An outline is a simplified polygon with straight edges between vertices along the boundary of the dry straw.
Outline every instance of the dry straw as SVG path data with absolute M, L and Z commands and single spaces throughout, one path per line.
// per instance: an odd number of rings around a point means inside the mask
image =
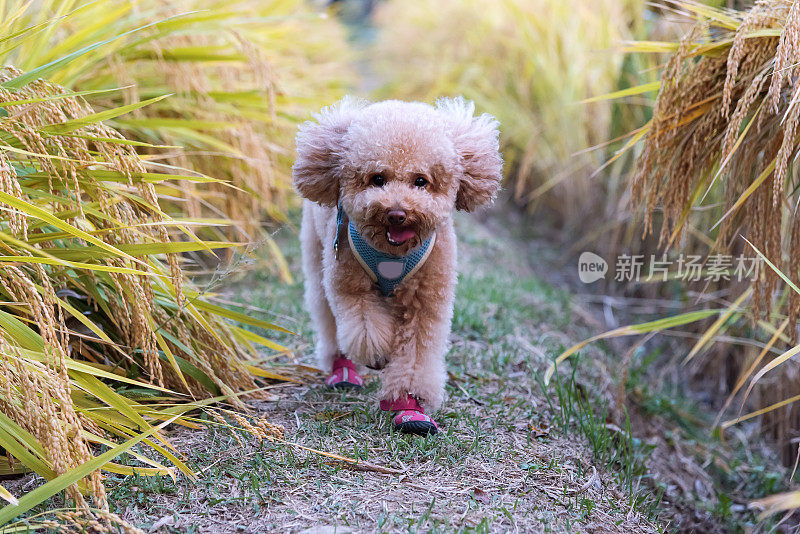
M 800 425 L 800 409 L 796 407 L 798 366 L 792 359 L 797 352 L 797 328 L 785 328 L 800 319 L 800 291 L 798 287 L 800 254 L 800 223 L 797 166 L 800 107 L 800 3 L 780 0 L 761 0 L 747 11 L 716 9 L 694 2 L 674 2 L 674 9 L 695 19 L 694 28 L 679 42 L 634 42 L 629 50 L 640 52 L 672 53 L 663 71 L 652 120 L 632 137 L 645 139 L 633 181 L 633 194 L 646 211 L 645 228 L 650 231 L 658 215 L 661 241 L 666 246 L 678 245 L 687 228 L 704 221 L 718 251 L 759 255 L 766 261 L 761 277 L 752 282 L 754 324 L 769 340 L 762 351 L 748 351 L 746 361 L 735 361 L 740 376 L 725 406 L 731 406 L 735 393 L 744 390 L 741 408 L 757 381 L 760 409 L 722 423 L 722 428 L 762 415 L 762 427 L 784 446 L 784 462 L 794 462 L 797 447 L 786 443 Z M 687 360 L 704 348 L 743 312 L 742 306 L 751 294 L 745 291 L 700 338 Z M 781 345 L 791 347 L 783 353 L 776 348 Z M 628 94 L 652 88 L 643 86 Z
M 800 83 L 794 71 L 800 58 L 798 4 L 790 1 L 760 1 L 748 12 L 723 11 L 689 3 L 678 6 L 696 15 L 697 25 L 679 44 L 672 45 L 675 51 L 665 68 L 653 118 L 647 128 L 643 150 L 634 179 L 634 193 L 646 208 L 648 229 L 657 210 L 663 210 L 662 243 L 677 243 L 692 208 L 718 201 L 724 208 L 716 220 L 716 246 L 723 251 L 741 244 L 737 237 L 744 235 L 775 265 L 786 270 L 796 283 L 798 269 L 790 267 L 800 261 L 800 219 L 797 215 L 796 177 L 792 163 L 797 155 L 797 126 L 800 115 Z M 781 278 L 768 268 L 763 279 L 754 284 L 756 309 L 766 310 Z M 790 314 L 795 320 L 800 312 L 800 296 L 791 295 Z M 652 49 L 653 42 L 633 46 L 634 51 Z

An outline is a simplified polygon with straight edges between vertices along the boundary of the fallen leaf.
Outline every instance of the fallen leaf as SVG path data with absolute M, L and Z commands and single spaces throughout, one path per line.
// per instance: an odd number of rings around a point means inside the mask
M 599 481 L 598 474 L 596 468 L 592 465 L 592 474 L 589 478 L 581 487 L 576 490 L 568 490 L 572 495 L 576 495 L 581 494 L 588 490 L 592 486 L 593 486 L 596 481 Z

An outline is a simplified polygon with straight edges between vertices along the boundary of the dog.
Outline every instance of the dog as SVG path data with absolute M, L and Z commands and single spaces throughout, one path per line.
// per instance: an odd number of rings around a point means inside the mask
M 293 185 L 303 199 L 301 238 L 306 302 L 316 335 L 316 355 L 321 366 L 331 374 L 326 381 L 329 386 L 358 388 L 363 385 L 362 366 L 381 370 L 380 409 L 392 412 L 395 430 L 422 435 L 437 433 L 438 426 L 430 415 L 442 406 L 446 378 L 445 355 L 448 350 L 457 276 L 454 210 L 472 211 L 493 201 L 499 191 L 503 165 L 499 147 L 499 123 L 489 114 L 475 116 L 474 104 L 461 98 L 441 98 L 433 105 L 392 100 L 373 103 L 347 96 L 301 125 L 296 137 L 297 158 L 293 166 Z

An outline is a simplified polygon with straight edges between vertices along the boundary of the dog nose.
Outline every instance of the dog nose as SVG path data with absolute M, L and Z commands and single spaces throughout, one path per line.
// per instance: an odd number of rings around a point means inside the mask
M 392 225 L 402 225 L 406 220 L 406 211 L 397 209 L 399 210 L 393 210 L 389 211 L 388 216 L 389 223 Z

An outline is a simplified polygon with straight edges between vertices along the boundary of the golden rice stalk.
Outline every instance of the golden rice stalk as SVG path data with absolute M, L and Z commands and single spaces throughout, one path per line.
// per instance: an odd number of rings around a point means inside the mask
M 797 449 L 786 441 L 800 423 L 797 382 L 798 367 L 793 357 L 797 352 L 797 328 L 789 328 L 784 336 L 778 323 L 794 325 L 800 316 L 799 265 L 800 257 L 800 226 L 797 167 L 800 82 L 797 69 L 800 62 L 800 4 L 786 0 L 759 0 L 747 11 L 717 9 L 695 2 L 674 2 L 675 9 L 695 18 L 694 28 L 678 43 L 634 43 L 631 51 L 673 53 L 663 70 L 652 120 L 635 135 L 645 138 L 633 181 L 633 195 L 646 212 L 646 231 L 651 229 L 658 212 L 662 243 L 671 246 L 679 242 L 687 227 L 713 215 L 707 227 L 718 251 L 735 253 L 746 242 L 768 265 L 753 283 L 753 314 L 758 320 L 766 310 L 765 320 L 756 322 L 769 338 L 768 346 L 788 345 L 777 358 L 762 352 L 744 362 L 735 388 L 738 392 L 749 378 L 750 384 L 742 396 L 741 409 L 756 383 L 759 409 L 721 424 L 723 428 L 759 415 L 766 435 L 783 444 L 784 462 L 792 462 Z M 717 337 L 713 328 L 702 339 Z
M 188 228 L 204 222 L 170 217 L 159 208 L 158 183 L 205 178 L 151 173 L 130 142 L 101 120 L 122 114 L 147 102 L 97 113 L 80 97 L 59 86 L 35 77 L 42 69 L 27 73 L 9 66 L 0 70 L 0 166 L 3 178 L 0 194 L 0 444 L 12 459 L 0 463 L 3 472 L 16 472 L 20 464 L 54 481 L 88 464 L 93 455 L 90 443 L 114 444 L 106 437 L 127 439 L 146 430 L 164 440 L 150 424 L 169 419 L 193 406 L 186 399 L 236 395 L 258 389 L 247 361 L 252 359 L 251 342 L 258 339 L 274 349 L 282 347 L 225 322 L 224 317 L 271 329 L 276 327 L 215 306 L 203 299 L 200 291 L 183 278 L 178 252 L 229 247 L 232 243 L 199 241 Z M 93 468 L 87 483 L 78 480 L 64 487 L 85 515 L 92 513 L 81 492 L 90 491 L 97 509 L 108 511 L 99 472 Z M 154 441 L 145 441 L 190 475 L 180 460 Z M 168 408 L 146 408 L 141 393 L 158 398 Z M 11 511 L 0 510 L 0 517 L 13 518 L 14 504 Z M 149 460 L 159 474 L 169 470 Z M 117 466 L 118 472 L 135 472 L 132 468 Z
M 181 166 L 230 182 L 235 188 L 217 183 L 198 188 L 191 181 L 181 184 L 188 194 L 185 208 L 190 216 L 232 217 L 251 239 L 259 231 L 263 218 L 282 220 L 292 198 L 290 176 L 296 123 L 307 119 L 308 112 L 339 98 L 345 90 L 347 48 L 341 25 L 310 8 L 305 0 L 181 0 L 169 3 L 156 0 L 85 2 L 78 0 L 46 0 L 32 5 L 10 26 L 9 31 L 61 17 L 42 32 L 33 35 L 12 53 L 12 62 L 27 70 L 95 42 L 100 36 L 122 35 L 95 52 L 84 54 L 50 79 L 77 91 L 127 87 L 122 91 L 87 96 L 96 109 L 113 108 L 166 94 L 175 95 L 108 122 L 128 138 L 178 147 L 150 155 L 148 160 Z M 12 3 L 7 3 L 0 18 L 17 9 Z M 123 35 L 156 20 L 157 26 Z
M 145 534 L 145 531 L 138 528 L 121 519 L 118 515 L 99 509 L 93 509 L 88 512 L 78 510 L 64 509 L 50 511 L 45 514 L 39 514 L 36 518 L 5 525 L 3 532 L 55 532 L 59 534 L 74 534 L 97 533 Z
M 800 7 L 795 1 L 761 0 L 746 12 L 713 9 L 688 2 L 677 5 L 698 18 L 695 27 L 679 44 L 671 45 L 674 51 L 664 70 L 652 121 L 647 125 L 644 145 L 633 182 L 634 197 L 646 208 L 646 227 L 650 229 L 654 212 L 663 210 L 661 241 L 672 244 L 679 239 L 691 210 L 703 204 L 719 203 L 716 213 L 716 247 L 729 250 L 740 234 L 746 236 L 769 260 L 798 280 L 797 264 L 800 259 L 800 217 L 796 214 L 798 183 L 793 163 L 798 149 L 797 125 L 800 120 L 800 82 L 795 72 L 800 61 Z M 754 282 L 756 311 L 769 308 L 779 280 L 774 271 L 766 270 L 763 280 Z M 795 320 L 800 312 L 800 297 L 790 296 L 790 316 Z
M 375 54 L 375 69 L 386 86 L 380 93 L 401 98 L 431 100 L 442 95 L 462 95 L 475 101 L 480 108 L 496 116 L 502 124 L 501 141 L 506 162 L 507 183 L 517 200 L 532 207 L 544 200 L 557 212 L 586 213 L 581 208 L 594 199 L 597 186 L 589 177 L 601 162 L 600 152 L 585 152 L 586 148 L 606 141 L 610 137 L 612 104 L 603 101 L 581 104 L 587 98 L 617 89 L 623 57 L 611 50 L 632 36 L 633 27 L 642 17 L 644 2 L 608 0 L 557 2 L 546 0 L 500 0 L 489 2 L 474 0 L 452 0 L 409 2 L 393 0 L 378 8 L 380 37 Z

